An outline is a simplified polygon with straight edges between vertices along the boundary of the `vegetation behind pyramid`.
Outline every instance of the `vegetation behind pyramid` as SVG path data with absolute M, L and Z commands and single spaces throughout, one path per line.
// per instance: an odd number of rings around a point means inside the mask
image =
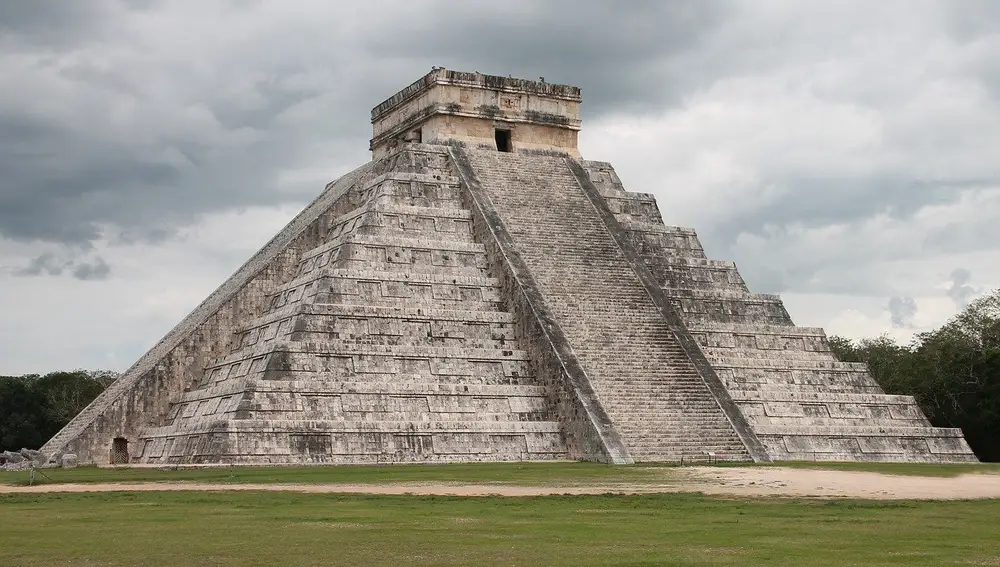
M 587 458 L 608 462 L 703 460 L 775 460 L 976 461 L 959 430 L 931 427 L 911 396 L 886 396 L 862 365 L 836 362 L 821 329 L 794 327 L 778 296 L 750 293 L 732 262 L 707 259 L 693 230 L 664 225 L 652 194 L 626 192 L 610 164 L 582 160 L 578 150 L 580 90 L 571 86 L 436 69 L 373 109 L 373 160 L 332 183 L 307 208 L 43 448 L 52 458 L 75 452 L 83 463 L 363 463 Z

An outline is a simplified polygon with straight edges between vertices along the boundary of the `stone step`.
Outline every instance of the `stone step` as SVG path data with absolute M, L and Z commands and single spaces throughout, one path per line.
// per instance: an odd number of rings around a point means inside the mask
M 784 426 L 801 427 L 824 426 L 872 426 L 874 422 L 880 427 L 904 427 L 923 428 L 930 426 L 925 418 L 900 419 L 898 418 L 878 420 L 871 417 L 839 417 L 835 418 L 809 417 L 804 416 L 790 417 L 748 416 L 748 420 L 756 429 L 762 426 Z
M 911 463 L 979 463 L 978 459 L 972 453 L 962 454 L 950 454 L 932 453 L 928 451 L 913 451 L 897 453 L 854 452 L 787 452 L 782 454 L 782 460 L 795 461 L 842 462 L 888 462 Z
M 456 347 L 362 344 L 340 340 L 302 341 L 275 340 L 254 345 L 213 361 L 205 370 L 218 369 L 246 363 L 252 372 L 258 371 L 249 363 L 259 361 L 259 371 L 263 370 L 266 360 L 277 353 L 290 357 L 297 355 L 306 355 L 305 360 L 315 363 L 329 357 L 320 357 L 317 362 L 317 355 L 329 355 L 341 357 L 367 357 L 377 363 L 389 363 L 395 359 L 478 361 L 498 362 L 509 361 L 528 361 L 528 356 L 525 351 L 517 349 L 479 349 Z M 302 366 L 287 369 L 309 372 L 323 370 L 303 361 L 309 368 Z M 232 377 L 246 375 L 246 369 L 240 368 L 242 373 Z
M 445 254 L 425 255 L 414 260 L 412 256 L 407 258 L 406 262 L 359 258 L 341 258 L 336 260 L 336 267 L 346 269 L 354 269 L 365 268 L 380 271 L 393 271 L 412 274 L 442 274 L 458 277 L 485 277 L 490 274 L 484 256 L 468 255 L 460 252 L 458 257 Z
M 720 301 L 724 300 L 737 301 L 744 303 L 761 303 L 766 304 L 781 303 L 780 297 L 772 294 L 755 293 L 733 288 L 721 288 L 703 289 L 695 288 L 663 287 L 664 293 L 671 299 L 686 299 L 702 301 Z M 698 327 L 707 323 L 697 322 L 692 325 Z
M 459 194 L 457 188 L 446 187 L 444 191 L 439 191 L 437 195 L 420 194 L 413 195 L 403 190 L 383 190 L 371 197 L 371 204 L 384 205 L 418 206 L 422 207 L 450 209 L 463 208 L 464 204 L 459 197 L 451 196 L 453 191 L 455 195 Z
M 404 308 L 415 303 L 425 303 L 429 308 L 474 311 L 497 312 L 503 309 L 502 304 L 492 290 L 485 293 L 489 297 L 477 299 L 470 297 L 433 297 L 429 298 L 367 295 L 358 295 L 346 293 L 341 293 L 336 290 L 332 290 L 328 292 L 319 292 L 311 301 L 317 305 L 352 305 L 369 306 L 373 305 L 390 308 Z
M 415 192 L 422 193 L 424 188 L 436 189 L 440 186 L 445 186 L 453 190 L 449 194 L 460 195 L 460 180 L 445 168 L 423 168 L 422 172 L 396 170 L 387 172 L 372 178 L 363 185 L 359 192 L 397 192 L 409 194 L 413 194 L 415 185 L 420 186 Z M 446 156 L 442 156 L 445 161 Z
M 746 400 L 758 400 L 768 398 L 773 394 L 782 397 L 788 395 L 807 395 L 817 393 L 826 393 L 838 395 L 881 395 L 885 393 L 873 380 L 869 379 L 863 383 L 831 383 L 827 381 L 818 381 L 811 383 L 763 385 L 759 384 L 755 385 L 740 383 L 735 383 L 729 380 L 723 380 L 730 394 L 740 396 Z
M 436 421 L 418 422 L 405 420 L 397 421 L 349 420 L 287 420 L 273 421 L 265 419 L 242 419 L 238 420 L 205 420 L 191 423 L 184 432 L 190 434 L 198 432 L 209 433 L 239 432 L 302 433 L 307 434 L 334 433 L 397 433 L 414 435 L 421 434 L 456 434 L 460 433 L 505 434 L 527 433 L 538 434 L 560 434 L 560 424 L 549 421 L 516 421 L 482 422 L 474 420 L 462 421 Z M 172 436 L 178 433 L 177 428 L 169 426 L 148 429 L 143 435 L 144 438 Z
M 307 329 L 294 332 L 291 336 L 292 341 L 310 341 L 338 340 L 348 343 L 370 345 L 403 346 L 428 346 L 502 350 L 515 346 L 516 342 L 511 339 L 472 338 L 457 336 L 416 336 L 403 332 L 388 334 L 356 334 L 348 332 L 337 332 L 311 331 Z
M 867 425 L 807 426 L 788 425 L 759 425 L 754 427 L 755 432 L 760 435 L 808 436 L 817 437 L 889 437 L 912 438 L 962 438 L 961 429 L 953 428 L 921 427 L 906 427 Z
M 438 219 L 451 219 L 469 221 L 473 220 L 471 211 L 461 206 L 451 208 L 419 206 L 390 203 L 374 203 L 369 206 L 368 212 L 375 214 L 393 216 L 426 217 Z
M 794 370 L 812 370 L 849 371 L 863 373 L 867 373 L 867 365 L 860 363 L 850 363 L 834 361 L 799 360 L 763 359 L 754 359 L 730 357 L 706 356 L 714 368 Z
M 452 239 L 417 237 L 404 237 L 392 235 L 364 234 L 353 233 L 339 238 L 332 239 L 328 242 L 310 250 L 303 255 L 303 260 L 329 252 L 342 246 L 349 245 L 411 250 L 426 250 L 447 252 L 484 253 L 486 248 L 481 243 L 457 241 Z
M 214 386 L 184 393 L 176 403 L 187 403 L 220 397 L 240 395 L 251 390 L 255 395 L 336 396 L 347 394 L 390 396 L 461 396 L 533 398 L 544 397 L 546 390 L 541 386 L 527 385 L 459 383 L 460 377 L 441 377 L 442 382 L 428 382 L 433 376 L 414 375 L 403 378 L 399 375 L 384 375 L 384 381 L 348 381 L 341 378 L 314 378 L 298 380 L 255 380 L 251 383 L 246 380 L 224 382 Z
M 504 311 L 488 311 L 478 310 L 426 308 L 407 306 L 388 306 L 353 304 L 314 304 L 301 303 L 278 309 L 254 320 L 244 331 L 267 324 L 297 316 L 342 317 L 361 319 L 381 318 L 426 321 L 455 322 L 511 325 L 515 322 L 513 315 Z
M 734 389 L 729 390 L 730 395 L 734 401 L 761 401 L 775 403 L 786 402 L 864 404 L 877 404 L 912 405 L 916 404 L 915 397 L 908 395 L 892 395 L 881 393 L 849 393 L 830 391 L 823 391 L 813 387 L 799 391 L 778 388 L 774 387 L 764 392 L 748 390 Z
M 513 317 L 507 312 L 487 310 L 485 306 L 462 304 L 463 308 L 481 306 L 482 311 L 437 309 L 421 309 L 402 307 L 340 304 L 313 304 L 297 303 L 274 311 L 251 322 L 250 327 L 238 330 L 234 345 L 235 350 L 274 340 L 308 341 L 311 334 L 320 333 L 332 338 L 352 339 L 369 335 L 409 335 L 415 339 L 458 338 L 468 337 L 503 341 L 502 348 L 514 344 Z
M 469 242 L 473 242 L 470 213 L 466 210 L 435 207 L 424 207 L 377 205 L 367 213 L 364 220 L 354 231 L 358 234 L 382 235 L 409 238 L 445 238 Z
M 723 323 L 699 322 L 686 325 L 692 333 L 708 333 L 754 335 L 772 335 L 802 337 L 807 336 L 826 338 L 826 334 L 822 328 L 814 327 L 789 326 L 752 323 Z
M 832 352 L 794 349 L 770 349 L 727 347 L 703 347 L 702 350 L 707 357 L 716 358 L 734 358 L 754 361 L 774 367 L 778 367 L 784 364 L 800 361 L 810 363 L 839 362 Z
M 465 287 L 485 287 L 499 290 L 499 282 L 496 278 L 480 275 L 457 275 L 437 272 L 427 273 L 414 272 L 399 270 L 381 270 L 341 268 L 332 265 L 328 265 L 322 268 L 314 269 L 303 273 L 283 286 L 276 294 L 280 294 L 297 287 L 316 282 L 323 279 L 333 279 L 355 281 L 395 282 L 427 285 L 442 284 L 455 285 Z
M 626 231 L 632 232 L 643 233 L 642 232 L 697 239 L 697 233 L 695 229 L 688 227 L 684 227 L 673 225 L 668 225 L 662 222 L 651 222 L 637 219 L 627 218 L 623 221 L 618 222 Z M 636 195 L 636 193 L 627 193 L 630 195 Z

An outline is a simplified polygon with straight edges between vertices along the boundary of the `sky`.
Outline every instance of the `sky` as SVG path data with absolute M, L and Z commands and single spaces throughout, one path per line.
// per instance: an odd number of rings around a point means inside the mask
M 1000 4 L 990 0 L 812 0 L 633 0 L 627 3 L 569 0 L 331 2 L 323 0 L 0 0 L 0 374 L 128 367 L 319 193 L 327 182 L 369 160 L 370 108 L 436 66 L 577 85 L 583 90 L 582 155 L 613 164 L 628 190 L 655 193 L 665 223 L 696 228 L 711 258 L 734 260 L 753 291 L 781 294 L 795 323 L 854 338 L 889 335 L 903 342 L 941 324 L 976 297 L 1000 286 Z

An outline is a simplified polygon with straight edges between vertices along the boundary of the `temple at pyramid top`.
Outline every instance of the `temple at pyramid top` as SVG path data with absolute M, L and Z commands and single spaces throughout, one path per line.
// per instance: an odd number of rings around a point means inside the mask
M 435 68 L 429 73 L 387 99 L 372 110 L 373 135 L 370 145 L 374 160 L 407 142 L 442 144 L 461 142 L 473 148 L 518 152 L 537 150 L 559 152 L 579 157 L 577 141 L 580 124 L 581 91 L 578 87 L 537 81 Z

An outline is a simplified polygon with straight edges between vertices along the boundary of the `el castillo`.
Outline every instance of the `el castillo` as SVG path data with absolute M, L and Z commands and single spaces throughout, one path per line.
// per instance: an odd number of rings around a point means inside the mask
M 582 90 L 573 86 L 437 68 L 372 108 L 371 160 L 328 184 L 308 206 L 40 450 L 51 460 L 73 453 L 81 463 L 228 465 L 361 464 L 490 461 L 587 460 L 607 463 L 820 460 L 824 461 L 977 462 L 960 429 L 933 427 L 911 396 L 885 394 L 863 364 L 838 362 L 822 329 L 795 326 L 779 297 L 750 291 L 734 264 L 704 250 L 694 229 L 669 225 L 669 204 L 623 186 L 611 163 L 586 159 L 577 148 Z

